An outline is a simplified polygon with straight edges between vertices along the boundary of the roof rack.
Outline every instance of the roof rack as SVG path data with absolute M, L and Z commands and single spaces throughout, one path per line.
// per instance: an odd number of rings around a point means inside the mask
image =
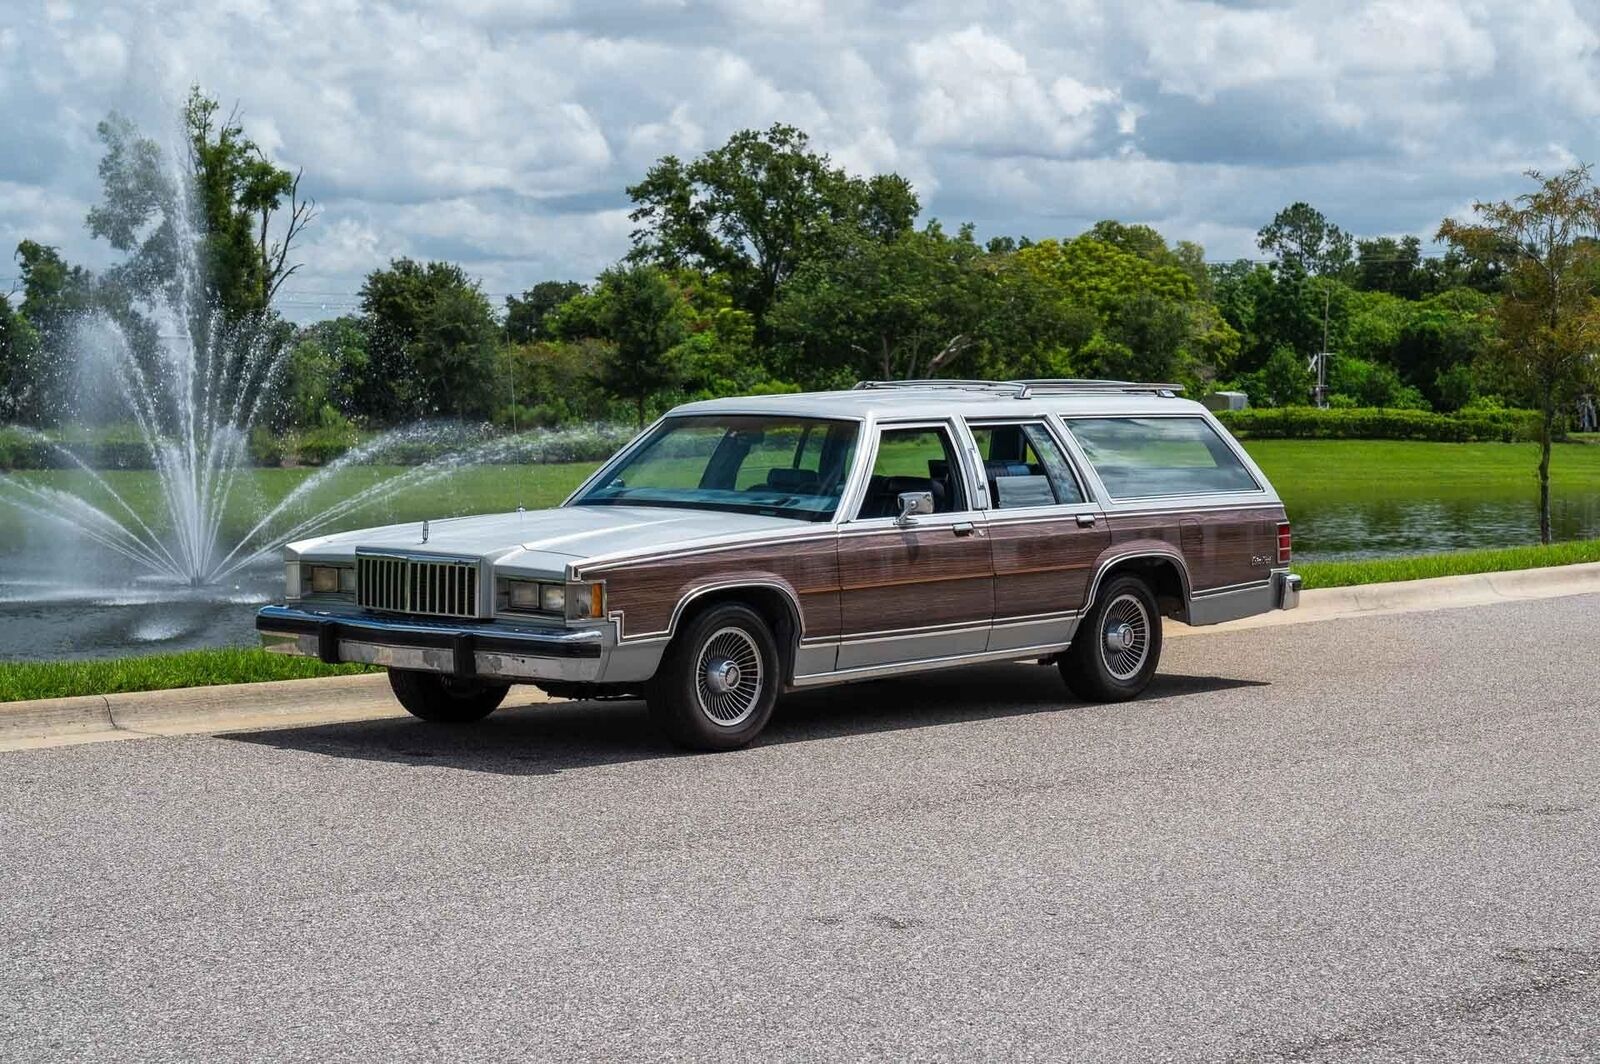
M 1008 381 L 943 379 L 913 379 L 909 380 L 863 380 L 854 385 L 853 390 L 934 389 L 944 389 L 991 392 L 999 392 L 1019 398 L 1026 398 L 1029 390 L 1027 382 Z
M 1007 382 L 1024 386 L 1030 393 L 1053 394 L 1080 392 L 1091 392 L 1150 393 L 1165 397 L 1174 397 L 1184 391 L 1183 385 L 1171 383 L 1150 383 L 1107 380 L 1061 378 L 1019 380 Z
M 1167 383 L 1145 383 L 1110 380 L 1059 378 L 1002 381 L 939 379 L 899 380 L 865 380 L 854 385 L 854 390 L 929 389 L 945 389 L 999 393 L 1024 400 L 1036 394 L 1104 393 L 1110 392 L 1150 394 L 1173 398 L 1184 390 L 1182 385 Z

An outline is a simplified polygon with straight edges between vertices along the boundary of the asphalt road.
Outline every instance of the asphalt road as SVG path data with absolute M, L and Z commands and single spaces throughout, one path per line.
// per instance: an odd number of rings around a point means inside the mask
M 1175 638 L 1150 696 L 1116 708 L 1071 703 L 1052 670 L 1011 665 L 837 689 L 788 699 L 762 745 L 734 755 L 677 756 L 656 743 L 634 703 L 512 709 L 463 734 L 402 719 L 220 738 L 149 739 L 0 755 L 0 1060 L 657 1060 L 1594 1060 L 1600 1057 L 1600 659 L 1594 643 L 1600 596 Z

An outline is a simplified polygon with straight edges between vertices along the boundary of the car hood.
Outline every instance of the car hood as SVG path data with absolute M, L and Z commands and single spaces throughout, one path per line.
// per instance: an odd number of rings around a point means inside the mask
M 792 519 L 716 511 L 651 507 L 590 505 L 429 521 L 426 542 L 421 521 L 340 533 L 297 542 L 287 547 L 288 556 L 316 560 L 350 559 L 359 548 L 416 554 L 484 558 L 504 569 L 546 574 L 564 571 L 569 564 L 602 556 L 642 554 L 770 533 L 794 532 L 804 524 Z

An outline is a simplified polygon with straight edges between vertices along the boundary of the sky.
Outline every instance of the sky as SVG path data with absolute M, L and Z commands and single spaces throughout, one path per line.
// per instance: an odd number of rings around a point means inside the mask
M 305 171 L 302 187 L 321 207 L 281 301 L 288 316 L 303 321 L 351 310 L 364 274 L 401 255 L 459 261 L 497 302 L 544 279 L 589 279 L 627 251 L 631 227 L 625 190 L 663 153 L 688 157 L 718 145 L 737 129 L 792 123 L 851 172 L 896 171 L 914 182 L 928 219 L 975 223 L 979 235 L 1072 236 L 1103 217 L 1154 225 L 1170 240 L 1196 240 L 1213 259 L 1256 256 L 1255 231 L 1285 204 L 1304 199 L 1356 235 L 1431 235 L 1442 218 L 1528 187 L 1520 172 L 1600 160 L 1600 0 L 1125 0 L 878 0 L 127 0 L 3 0 L 0 4 L 0 248 L 31 237 L 93 267 L 114 259 L 82 224 L 98 193 L 96 123 L 118 109 L 151 134 L 168 135 L 191 82 L 240 112 L 246 131 L 281 165 Z M 17 271 L 0 257 L 0 292 Z

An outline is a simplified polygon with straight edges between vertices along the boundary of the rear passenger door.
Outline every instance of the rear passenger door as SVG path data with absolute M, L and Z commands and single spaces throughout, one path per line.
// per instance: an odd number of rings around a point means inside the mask
M 1096 561 L 1110 539 L 1100 507 L 1090 499 L 1085 484 L 1047 420 L 1039 419 L 968 422 L 983 466 L 990 506 L 988 528 L 995 583 L 994 620 L 987 649 L 991 651 L 1053 646 L 1069 642 L 1084 608 Z
M 840 671 L 982 653 L 985 649 L 994 602 L 990 552 L 982 513 L 974 508 L 975 485 L 970 481 L 951 422 L 884 424 L 877 429 L 869 479 L 852 519 L 841 526 L 838 549 L 842 634 L 837 666 Z M 897 524 L 899 493 L 919 491 L 933 493 L 935 513 L 917 516 L 910 525 Z

